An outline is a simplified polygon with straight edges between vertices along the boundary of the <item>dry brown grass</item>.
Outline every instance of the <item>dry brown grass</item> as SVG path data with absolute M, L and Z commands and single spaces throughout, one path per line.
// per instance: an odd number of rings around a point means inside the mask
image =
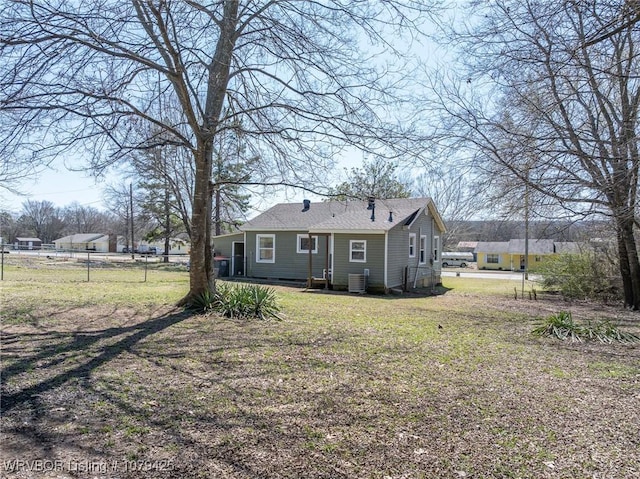
M 189 316 L 167 305 L 31 305 L 28 316 L 2 326 L 2 477 L 159 478 L 459 478 L 628 478 L 640 476 L 640 347 L 636 345 L 575 344 L 531 337 L 536 318 L 569 307 L 576 318 L 607 317 L 638 333 L 637 314 L 586 304 L 563 304 L 556 300 L 516 301 L 508 294 L 485 295 L 456 283 L 455 289 L 436 297 L 385 297 L 314 293 L 292 288 L 278 288 L 286 319 L 279 322 L 231 321 L 209 316 Z

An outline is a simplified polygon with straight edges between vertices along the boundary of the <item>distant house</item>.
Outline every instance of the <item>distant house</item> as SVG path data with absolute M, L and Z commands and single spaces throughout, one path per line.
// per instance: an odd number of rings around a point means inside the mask
M 107 235 L 96 233 L 91 233 L 87 234 L 76 234 L 70 235 L 54 240 L 55 250 L 74 251 L 115 252 L 115 244 L 110 249 L 110 237 Z
M 461 252 L 467 252 L 472 254 L 473 256 L 473 261 L 476 261 L 477 259 L 475 251 L 478 244 L 478 241 L 459 241 L 456 248 L 456 251 Z
M 523 270 L 525 266 L 525 239 L 512 239 L 507 242 L 478 242 L 475 251 L 478 269 L 509 270 L 514 271 Z M 528 268 L 533 269 L 545 259 L 551 255 L 559 253 L 574 253 L 578 251 L 578 244 L 570 242 L 555 242 L 550 239 L 529 239 L 528 248 Z
M 310 285 L 315 282 L 335 289 L 355 291 L 374 291 L 385 292 L 391 289 L 429 286 L 441 283 L 441 237 L 446 228 L 432 200 L 427 198 L 376 200 L 371 205 L 366 201 L 331 201 L 312 204 L 306 200 L 303 204 L 278 204 L 241 226 L 241 232 L 214 237 L 215 256 L 220 260 L 227 257 L 230 261 L 230 275 L 257 278 L 307 281 Z
M 37 238 L 27 237 L 17 237 L 14 244 L 14 248 L 20 250 L 40 250 L 42 247 L 42 243 L 41 239 Z

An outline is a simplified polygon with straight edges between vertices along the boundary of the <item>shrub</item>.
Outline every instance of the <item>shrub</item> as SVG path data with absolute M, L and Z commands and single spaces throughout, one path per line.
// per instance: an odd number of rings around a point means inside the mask
M 602 301 L 606 301 L 620 298 L 620 292 L 614 283 L 612 279 L 617 277 L 614 264 L 594 254 L 581 253 L 583 254 L 559 254 L 547 259 L 534 271 L 542 277 L 542 284 L 545 289 L 559 291 L 566 299 L 594 299 Z
M 580 334 L 579 327 L 573 321 L 571 313 L 563 311 L 547 317 L 542 325 L 534 329 L 532 333 L 537 336 L 553 336 L 563 340 L 570 338 L 570 339 L 580 341 Z
M 569 339 L 580 342 L 583 340 L 597 340 L 601 342 L 608 343 L 615 341 L 622 342 L 636 342 L 640 341 L 640 336 L 627 332 L 622 331 L 608 321 L 601 321 L 595 324 L 580 325 L 574 322 L 570 312 L 563 311 L 548 317 L 541 326 L 534 329 L 531 333 L 537 336 L 551 336 L 563 340 Z
M 216 312 L 225 317 L 234 318 L 280 319 L 280 309 L 275 291 L 269 288 L 257 285 L 232 285 L 228 283 L 217 283 L 216 293 L 206 292 L 196 297 L 188 307 L 193 310 L 203 312 Z
M 214 304 L 216 299 L 216 295 L 212 292 L 207 290 L 194 298 L 186 305 L 187 309 L 200 312 L 207 312 L 213 309 Z

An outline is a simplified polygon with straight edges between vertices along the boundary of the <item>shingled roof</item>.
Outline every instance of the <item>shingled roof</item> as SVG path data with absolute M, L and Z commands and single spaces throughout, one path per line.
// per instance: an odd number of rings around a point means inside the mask
M 503 253 L 524 255 L 525 251 L 525 239 L 512 239 L 507 242 L 478 242 L 474 251 L 477 252 L 498 254 Z M 557 252 L 558 245 L 562 245 L 563 250 L 566 251 L 574 247 L 570 246 L 574 243 L 556 243 L 550 239 L 529 239 L 528 252 L 531 255 L 549 254 Z
M 400 224 L 409 224 L 415 219 L 417 212 L 428 208 L 443 232 L 445 228 L 441 218 L 430 198 L 409 198 L 405 199 L 377 199 L 375 203 L 375 220 L 371 221 L 371 211 L 367 209 L 368 201 L 335 201 L 311 203 L 309 209 L 305 211 L 302 204 L 281 203 L 274 206 L 260 215 L 244 224 L 241 229 L 245 231 L 259 230 L 296 231 L 304 230 L 313 233 L 350 232 L 359 231 L 371 233 L 377 232 L 382 233 Z
M 72 243 L 79 243 L 77 244 L 85 243 L 94 242 L 98 240 L 108 241 L 108 235 L 92 233 L 87 234 L 74 234 L 60 238 L 55 240 L 55 242 Z

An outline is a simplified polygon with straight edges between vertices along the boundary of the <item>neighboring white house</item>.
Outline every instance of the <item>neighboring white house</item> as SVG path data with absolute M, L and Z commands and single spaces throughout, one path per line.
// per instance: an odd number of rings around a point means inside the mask
M 87 234 L 75 234 L 54 240 L 55 250 L 74 251 L 84 251 L 109 252 L 109 235 L 93 233 Z

